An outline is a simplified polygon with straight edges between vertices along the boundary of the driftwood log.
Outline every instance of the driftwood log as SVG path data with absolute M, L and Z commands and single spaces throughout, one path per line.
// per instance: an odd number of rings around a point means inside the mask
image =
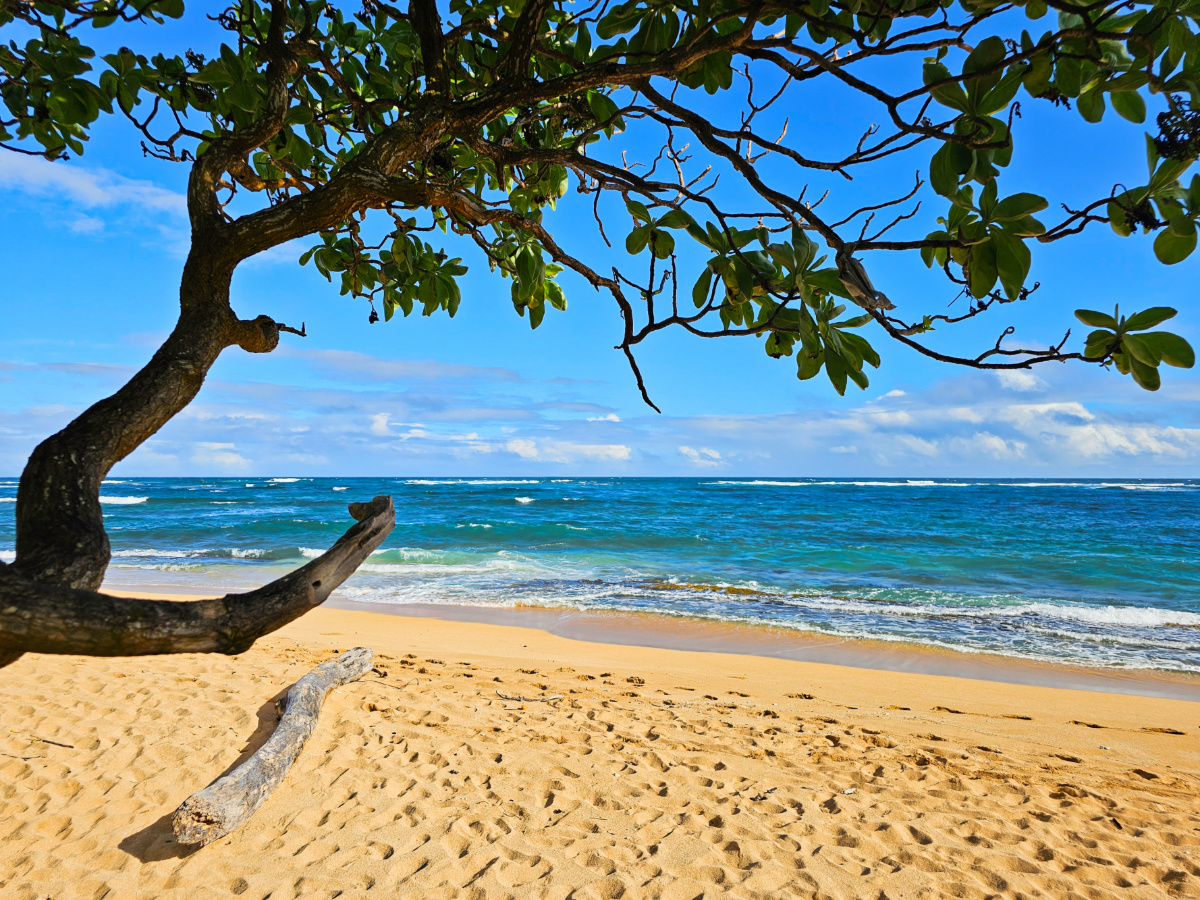
M 313 732 L 321 706 L 329 690 L 356 680 L 371 670 L 373 651 L 360 647 L 351 650 L 319 666 L 295 683 L 286 696 L 284 712 L 274 732 L 265 744 L 238 768 L 186 799 L 173 816 L 173 827 L 177 840 L 183 844 L 207 844 L 235 830 L 248 820 L 284 778 Z

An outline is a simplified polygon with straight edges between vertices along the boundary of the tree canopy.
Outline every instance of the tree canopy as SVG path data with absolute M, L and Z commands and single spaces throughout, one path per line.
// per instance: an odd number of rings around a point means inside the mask
M 569 270 L 612 298 L 621 317 L 619 343 L 649 404 L 633 350 L 654 333 L 673 327 L 702 337 L 757 336 L 770 357 L 795 357 L 799 379 L 825 374 L 839 394 L 881 362 L 865 328 L 946 363 L 993 370 L 1072 361 L 1114 368 L 1150 391 L 1159 388 L 1161 365 L 1192 367 L 1195 355 L 1185 339 L 1157 327 L 1177 313 L 1173 308 L 1075 312 L 1091 333 L 1042 348 L 1013 345 L 1011 326 L 980 350 L 944 344 L 947 328 L 1030 297 L 1034 250 L 1099 227 L 1152 245 L 1161 263 L 1178 264 L 1196 248 L 1200 174 L 1185 180 L 1200 150 L 1200 0 L 628 0 L 408 1 L 238 0 L 211 17 L 225 40 L 178 53 L 139 54 L 123 46 L 121 34 L 185 15 L 184 0 L 0 0 L 0 148 L 56 160 L 83 154 L 101 115 L 123 116 L 137 130 L 145 154 L 189 167 L 187 198 L 192 240 L 180 285 L 180 324 L 144 370 L 35 451 L 19 488 L 17 576 L 88 592 L 97 588 L 109 555 L 96 495 L 104 474 L 189 402 L 224 347 L 269 353 L 292 327 L 267 318 L 240 319 L 229 306 L 229 282 L 239 262 L 298 238 L 312 243 L 299 259 L 369 305 L 370 318 L 457 312 L 466 267 L 482 262 L 510 283 L 513 306 L 536 329 L 549 308 L 566 309 L 562 275 Z M 1005 187 L 1005 171 L 1023 147 L 1020 104 L 1040 104 L 1092 124 L 1113 115 L 1146 134 L 1146 164 L 1123 184 L 1096 184 L 1088 197 L 1049 197 Z M 900 309 L 872 281 L 867 268 L 882 253 L 910 254 L 941 273 L 960 302 L 952 313 Z M 789 112 L 813 96 L 847 94 L 874 106 L 879 124 L 818 139 L 789 127 Z M 550 213 L 572 190 L 590 201 L 593 219 L 572 216 L 570 232 L 624 245 L 627 263 L 602 270 L 609 251 L 575 252 Z M 838 207 L 841 184 L 898 160 L 911 161 L 918 177 L 849 209 Z M 447 252 L 473 243 L 474 259 Z

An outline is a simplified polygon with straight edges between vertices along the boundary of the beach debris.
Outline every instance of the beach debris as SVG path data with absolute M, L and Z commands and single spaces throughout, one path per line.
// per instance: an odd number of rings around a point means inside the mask
M 856 792 L 856 788 L 851 787 L 843 790 L 842 793 L 845 795 L 851 795 Z
M 321 706 L 328 693 L 335 688 L 357 680 L 371 670 L 373 651 L 359 646 L 318 666 L 298 681 L 288 690 L 284 712 L 273 734 L 252 756 L 232 772 L 186 799 L 173 815 L 172 825 L 176 837 L 181 844 L 207 844 L 237 829 L 252 816 L 284 778 L 313 732 Z
M 496 691 L 497 696 L 504 700 L 511 702 L 520 702 L 524 703 L 531 702 L 548 702 L 562 699 L 562 695 L 555 695 L 536 697 L 528 697 L 520 695 L 506 695 L 497 690 Z

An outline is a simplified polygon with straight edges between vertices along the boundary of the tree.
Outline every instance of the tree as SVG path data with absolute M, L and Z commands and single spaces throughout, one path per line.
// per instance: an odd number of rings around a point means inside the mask
M 100 115 L 122 115 L 139 131 L 146 154 L 187 166 L 191 245 L 181 277 L 179 323 L 143 370 L 34 450 L 18 487 L 16 560 L 0 567 L 0 654 L 11 660 L 25 650 L 103 654 L 239 650 L 323 600 L 386 535 L 394 517 L 388 497 L 352 509 L 360 521 L 323 558 L 252 594 L 190 604 L 147 603 L 96 594 L 110 557 L 97 494 L 105 474 L 191 401 L 224 348 L 270 353 L 285 333 L 305 333 L 266 317 L 241 319 L 230 306 L 230 281 L 240 262 L 293 239 L 317 237 L 301 260 L 370 305 L 370 317 L 457 312 L 465 263 L 445 250 L 470 241 L 494 272 L 510 280 L 513 307 L 534 326 L 567 303 L 558 276 L 569 269 L 612 297 L 623 321 L 619 344 L 649 405 L 633 349 L 652 334 L 675 327 L 703 337 L 756 336 L 770 357 L 795 356 L 801 380 L 824 371 L 839 394 L 881 362 L 865 326 L 939 361 L 984 369 L 1013 369 L 1066 360 L 1113 368 L 1154 391 L 1162 364 L 1192 367 L 1195 354 L 1183 338 L 1153 329 L 1176 312 L 1159 306 L 1129 316 L 1079 309 L 1076 317 L 1094 329 L 1080 347 L 1013 348 L 1002 337 L 978 354 L 930 346 L 928 333 L 1028 298 L 1033 249 L 1108 224 L 1119 236 L 1154 233 L 1154 252 L 1167 265 L 1183 260 L 1196 248 L 1200 176 L 1181 181 L 1200 152 L 1200 4 L 1194 0 L 725 0 L 566 3 L 561 0 L 411 0 L 404 9 L 378 0 L 237 0 L 216 17 L 227 43 L 148 58 L 123 47 L 98 58 L 90 45 L 116 31 L 184 15 L 184 0 L 0 0 L 0 25 L 13 39 L 0 49 L 0 148 L 58 160 L 81 154 Z M 1140 187 L 1102 185 L 1046 225 L 1047 197 L 1001 190 L 1002 174 L 1018 148 L 1020 103 L 1045 103 L 1097 123 L 1108 109 L 1137 126 L 1155 108 L 1157 129 L 1147 136 L 1148 173 Z M 851 93 L 877 105 L 883 125 L 845 136 L 846 151 L 822 157 L 789 131 L 781 112 L 815 91 Z M 872 282 L 863 260 L 878 252 L 918 254 L 965 299 L 959 314 L 902 314 Z M 572 188 L 592 201 L 596 230 L 606 243 L 621 219 L 626 248 L 645 274 L 604 273 L 565 247 L 546 215 Z M 913 186 L 837 214 L 824 212 L 842 181 L 894 158 L 913 158 L 920 170 Z M 630 162 L 618 152 L 634 130 L 655 140 L 648 158 Z M 708 261 L 690 273 L 678 240 L 697 241 Z M 797 176 L 832 190 L 809 199 Z

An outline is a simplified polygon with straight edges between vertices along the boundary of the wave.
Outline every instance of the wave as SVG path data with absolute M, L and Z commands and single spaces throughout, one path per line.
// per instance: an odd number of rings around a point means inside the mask
M 810 486 L 851 486 L 866 487 L 949 486 L 960 487 L 973 486 L 969 483 L 957 482 L 946 482 L 927 480 L 881 481 L 818 480 L 792 481 L 758 479 L 737 481 L 731 480 L 701 483 L 710 486 L 716 485 L 735 486 L 787 486 L 791 487 Z
M 406 485 L 425 486 L 457 485 L 462 484 L 475 486 L 540 484 L 539 480 L 520 479 L 516 480 L 494 479 L 477 479 L 473 480 L 455 479 L 412 479 L 404 481 Z
M 10 502 L 15 503 L 17 498 L 13 497 L 6 497 L 4 498 L 0 498 L 0 503 Z
M 515 501 L 522 504 L 528 504 L 534 502 L 536 498 L 524 497 L 515 497 Z
M 205 548 L 199 549 L 177 548 L 170 549 L 150 548 L 134 548 L 111 551 L 112 558 L 129 560 L 142 559 L 150 560 L 173 559 L 219 560 L 228 559 L 271 560 L 278 561 L 298 558 L 301 554 L 297 548 L 266 549 L 262 548 Z
M 115 505 L 131 505 L 144 503 L 148 501 L 149 497 L 144 496 L 140 497 L 126 496 L 107 496 L 101 495 L 99 498 L 100 502 Z
M 336 486 L 331 489 L 336 492 L 348 490 L 350 488 L 343 486 Z
M 15 550 L 0 550 L 0 561 L 11 562 L 15 560 L 16 556 Z
M 295 483 L 301 481 L 301 478 L 289 477 L 285 477 L 283 478 L 273 478 L 269 479 L 269 483 L 276 483 L 280 484 L 289 483 Z

